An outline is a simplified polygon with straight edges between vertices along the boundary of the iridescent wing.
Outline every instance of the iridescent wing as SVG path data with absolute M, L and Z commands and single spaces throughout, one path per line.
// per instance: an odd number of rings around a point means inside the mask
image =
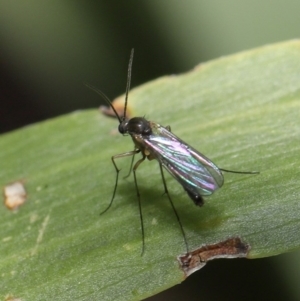
M 200 200 L 198 205 L 200 205 L 202 199 L 201 196 L 207 196 L 212 194 L 216 190 L 222 186 L 224 181 L 222 173 L 216 165 L 205 156 L 194 149 L 164 127 L 158 124 L 151 122 L 152 134 L 144 138 L 144 142 L 147 149 L 163 166 L 183 187 L 188 193 L 191 198 L 197 203 L 197 196 Z

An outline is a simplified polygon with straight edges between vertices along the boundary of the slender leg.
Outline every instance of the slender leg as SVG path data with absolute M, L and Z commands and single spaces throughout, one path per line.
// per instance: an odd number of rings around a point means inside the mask
M 184 241 L 186 248 L 187 254 L 189 250 L 188 244 L 184 230 L 178 214 L 176 209 L 170 196 L 168 191 L 164 175 L 163 170 L 162 164 L 160 163 L 159 163 L 161 174 L 163 182 L 165 192 L 167 195 L 170 202 L 172 208 L 174 212 L 180 227 Z
M 218 169 L 224 172 L 234 173 L 241 174 L 258 174 L 261 172 L 257 171 L 241 171 L 231 170 L 220 168 Z
M 143 157 L 135 163 L 135 164 L 132 170 L 133 170 L 134 180 L 136 188 L 138 202 L 140 217 L 141 228 L 142 236 L 142 248 L 141 257 L 144 253 L 145 247 L 145 240 L 144 227 L 142 211 L 141 204 L 140 195 L 138 187 L 136 175 L 136 171 L 140 164 L 145 160 L 146 157 L 142 152 L 143 156 Z
M 140 152 L 139 148 L 137 151 L 136 149 L 136 153 L 132 156 L 132 158 L 129 171 L 128 173 L 124 178 L 124 179 L 129 177 L 131 173 L 132 169 L 135 156 L 135 154 L 139 153 Z
M 134 151 L 126 152 L 121 154 L 113 155 L 111 159 L 116 171 L 116 179 L 114 188 L 113 193 L 111 200 L 109 204 L 106 208 L 106 209 L 101 212 L 100 215 L 104 214 L 111 206 L 115 197 L 116 192 L 117 188 L 119 175 L 120 169 L 119 170 L 115 162 L 115 159 L 120 158 L 126 157 L 129 156 L 133 156 L 137 153 L 141 151 L 139 150 L 132 150 Z

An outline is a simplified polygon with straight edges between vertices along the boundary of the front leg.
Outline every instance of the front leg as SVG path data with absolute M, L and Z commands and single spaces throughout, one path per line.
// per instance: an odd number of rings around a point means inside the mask
M 115 155 L 111 157 L 111 159 L 116 171 L 116 177 L 115 184 L 112 197 L 110 202 L 106 209 L 101 212 L 100 215 L 104 214 L 111 206 L 115 197 L 116 191 L 117 190 L 119 174 L 120 170 L 117 166 L 115 162 L 115 158 L 116 159 L 129 156 L 133 156 L 141 150 L 137 149 L 132 151 L 119 154 Z

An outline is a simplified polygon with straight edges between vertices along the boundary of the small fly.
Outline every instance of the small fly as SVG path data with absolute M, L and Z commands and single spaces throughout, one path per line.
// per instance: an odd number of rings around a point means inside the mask
M 128 175 L 133 172 L 138 202 L 141 223 L 142 241 L 142 255 L 144 252 L 145 246 L 143 218 L 139 190 L 137 182 L 136 171 L 141 163 L 146 159 L 151 160 L 155 159 L 158 161 L 165 193 L 169 200 L 178 222 L 183 236 L 185 245 L 188 253 L 188 245 L 185 233 L 181 222 L 172 200 L 169 194 L 164 175 L 163 169 L 167 170 L 182 186 L 189 196 L 198 207 L 204 204 L 203 196 L 209 196 L 222 186 L 224 182 L 222 171 L 227 172 L 245 174 L 257 174 L 260 172 L 252 171 L 248 172 L 227 170 L 218 167 L 208 158 L 190 146 L 171 132 L 170 126 L 164 127 L 157 123 L 148 120 L 143 117 L 136 117 L 129 119 L 126 116 L 129 89 L 130 89 L 132 65 L 133 60 L 134 50 L 132 49 L 129 62 L 123 116 L 120 116 L 110 100 L 103 92 L 88 84 L 86 85 L 104 98 L 107 103 L 112 109 L 119 121 L 118 131 L 123 135 L 130 135 L 134 144 L 134 150 L 112 156 L 112 162 L 116 171 L 116 179 L 112 197 L 110 202 L 106 209 L 101 214 L 105 213 L 111 206 L 115 197 L 117 188 L 120 169 L 116 165 L 115 159 L 130 156 L 132 156 L 130 171 Z M 143 156 L 134 163 L 134 156 L 139 153 Z

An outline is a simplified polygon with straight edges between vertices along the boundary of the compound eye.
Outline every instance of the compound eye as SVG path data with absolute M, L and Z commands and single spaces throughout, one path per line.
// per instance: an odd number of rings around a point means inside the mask
M 125 134 L 125 127 L 123 123 L 120 123 L 118 127 L 118 129 L 121 134 Z

